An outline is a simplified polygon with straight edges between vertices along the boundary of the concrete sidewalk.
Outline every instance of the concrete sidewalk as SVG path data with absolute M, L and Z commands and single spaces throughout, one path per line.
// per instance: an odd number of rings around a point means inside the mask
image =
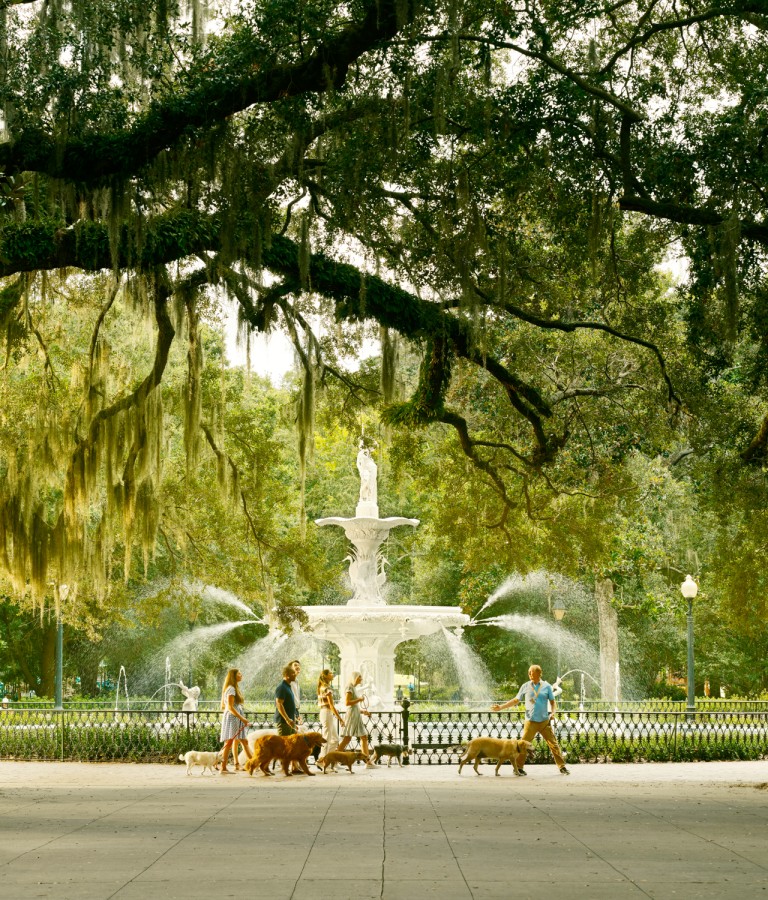
M 186 776 L 184 766 L 1 762 L 0 767 L 0 896 L 5 900 L 52 898 L 59 900 L 192 900 L 234 897 L 276 900 L 427 900 L 476 900 L 674 898 L 768 898 L 768 762 L 574 766 L 570 777 L 561 776 L 553 765 L 528 767 L 528 778 L 515 778 L 507 765 L 496 779 L 489 764 L 482 779 L 466 768 L 460 778 L 453 767 L 414 766 L 313 777 Z

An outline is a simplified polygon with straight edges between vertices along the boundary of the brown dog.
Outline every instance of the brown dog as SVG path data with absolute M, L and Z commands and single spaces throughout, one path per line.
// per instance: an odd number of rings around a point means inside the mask
M 335 765 L 347 766 L 352 775 L 352 765 L 357 761 L 367 761 L 368 757 L 359 750 L 353 751 L 330 751 L 318 761 L 318 766 L 322 768 L 325 775 L 327 767 Z
M 502 739 L 487 737 L 479 737 L 472 740 L 467 747 L 464 758 L 459 761 L 459 775 L 464 764 L 474 760 L 474 769 L 477 775 L 483 774 L 478 771 L 478 764 L 482 758 L 497 759 L 495 775 L 499 776 L 499 769 L 504 761 L 508 760 L 512 763 L 515 774 L 520 774 L 516 761 L 518 754 L 532 746 L 530 742 L 518 739 Z
M 253 754 L 244 766 L 250 776 L 257 767 L 267 776 L 272 774 L 269 770 L 270 763 L 276 759 L 280 760 L 285 776 L 291 776 L 290 764 L 295 761 L 306 775 L 313 775 L 307 765 L 307 759 L 314 747 L 321 745 L 326 742 L 319 732 L 304 732 L 285 737 L 278 735 L 265 735 L 254 741 Z

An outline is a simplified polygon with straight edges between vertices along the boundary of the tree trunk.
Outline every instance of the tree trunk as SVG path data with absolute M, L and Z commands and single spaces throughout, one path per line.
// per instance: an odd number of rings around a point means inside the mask
M 595 584 L 595 598 L 598 612 L 599 624 L 600 654 L 600 668 L 602 699 L 616 702 L 620 700 L 618 627 L 617 613 L 612 603 L 612 599 L 614 594 L 612 581 L 608 579 L 598 578 Z

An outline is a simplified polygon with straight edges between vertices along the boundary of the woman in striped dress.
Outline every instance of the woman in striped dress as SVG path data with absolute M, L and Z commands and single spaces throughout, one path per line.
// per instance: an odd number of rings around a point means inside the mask
M 345 699 L 346 711 L 346 721 L 343 729 L 342 736 L 338 749 L 343 751 L 354 737 L 359 738 L 362 751 L 366 758 L 366 768 L 377 768 L 370 760 L 368 738 L 362 716 L 370 716 L 369 710 L 360 708 L 366 699 L 361 691 L 362 677 L 359 672 L 352 672 L 346 690 Z
M 249 723 L 243 708 L 244 700 L 239 684 L 242 679 L 242 674 L 237 668 L 230 668 L 227 673 L 222 690 L 221 707 L 223 712 L 220 735 L 220 740 L 224 745 L 222 752 L 223 756 L 220 774 L 230 774 L 227 764 L 230 751 L 235 740 L 239 740 L 250 758 L 251 752 L 248 742 L 243 735 Z

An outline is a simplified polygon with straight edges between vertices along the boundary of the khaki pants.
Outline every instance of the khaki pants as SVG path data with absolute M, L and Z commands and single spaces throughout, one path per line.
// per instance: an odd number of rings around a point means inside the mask
M 565 761 L 549 721 L 537 722 L 526 720 L 522 736 L 522 740 L 532 742 L 536 734 L 540 734 L 546 742 L 559 769 L 565 766 Z M 522 768 L 525 763 L 527 753 L 525 749 L 517 756 L 516 760 L 518 768 Z

